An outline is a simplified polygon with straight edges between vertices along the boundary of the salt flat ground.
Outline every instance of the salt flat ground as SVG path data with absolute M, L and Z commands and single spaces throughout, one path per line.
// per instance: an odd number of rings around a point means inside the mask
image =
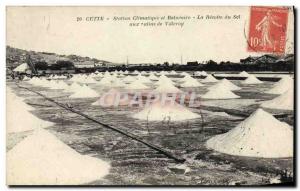
M 232 156 L 216 152 L 205 147 L 206 140 L 217 134 L 224 133 L 233 128 L 245 118 L 240 116 L 226 113 L 228 109 L 243 113 L 250 114 L 258 108 L 260 101 L 272 99 L 277 96 L 262 93 L 272 87 L 275 82 L 267 82 L 257 85 L 242 85 L 240 81 L 231 81 L 243 89 L 234 92 L 242 98 L 231 100 L 201 100 L 201 108 L 188 108 L 196 113 L 203 113 L 203 121 L 199 119 L 177 122 L 164 123 L 160 122 L 148 122 L 134 119 L 130 116 L 142 109 L 130 107 L 106 108 L 91 105 L 97 98 L 76 99 L 68 98 L 71 93 L 65 93 L 60 90 L 52 90 L 31 85 L 25 82 L 20 82 L 20 86 L 26 86 L 60 102 L 70 104 L 76 109 L 102 122 L 137 135 L 147 141 L 160 146 L 186 158 L 185 167 L 186 171 L 174 168 L 175 162 L 147 147 L 124 136 L 103 127 L 78 115 L 64 109 L 27 90 L 18 88 L 15 83 L 8 80 L 6 85 L 13 89 L 20 97 L 25 98 L 25 102 L 32 105 L 36 110 L 31 112 L 40 118 L 56 123 L 55 125 L 47 129 L 65 143 L 81 154 L 97 157 L 111 162 L 112 167 L 110 173 L 103 179 L 88 183 L 94 185 L 230 185 L 234 184 L 251 185 L 269 184 L 272 179 L 285 171 L 293 172 L 293 158 L 275 159 L 268 159 L 248 157 Z M 7 151 L 31 133 L 30 132 L 8 134 L 7 139 Z M 294 121 L 293 112 L 265 110 L 274 113 L 288 113 L 288 117 L 279 119 L 288 123 L 293 127 Z M 109 89 L 96 84 L 89 85 L 101 95 Z M 192 89 L 203 95 L 211 84 L 207 84 L 202 87 Z M 282 181 L 290 181 L 290 178 Z

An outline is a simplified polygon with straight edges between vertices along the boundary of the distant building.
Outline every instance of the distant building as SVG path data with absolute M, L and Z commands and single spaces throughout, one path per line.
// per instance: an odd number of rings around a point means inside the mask
M 75 68 L 94 68 L 95 66 L 95 62 L 91 61 L 85 61 L 81 62 L 75 62 L 74 64 Z
M 250 64 L 265 63 L 275 63 L 279 58 L 277 56 L 269 55 L 265 55 L 258 57 L 254 57 L 250 56 L 244 59 L 242 59 L 239 61 L 243 64 Z

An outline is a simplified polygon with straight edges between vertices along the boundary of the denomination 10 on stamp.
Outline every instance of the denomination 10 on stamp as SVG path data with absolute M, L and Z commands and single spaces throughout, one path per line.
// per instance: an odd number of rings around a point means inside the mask
M 249 32 L 248 39 L 248 51 L 255 52 L 265 52 L 277 54 L 282 54 L 285 52 L 286 38 L 287 25 L 288 17 L 288 9 L 284 7 L 258 7 L 254 6 L 256 7 L 251 7 Z

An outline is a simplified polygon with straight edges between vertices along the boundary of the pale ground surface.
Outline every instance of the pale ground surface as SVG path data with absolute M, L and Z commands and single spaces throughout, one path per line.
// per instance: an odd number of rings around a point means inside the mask
M 258 108 L 260 101 L 273 99 L 277 96 L 263 93 L 272 87 L 273 82 L 267 82 L 257 85 L 245 85 L 238 81 L 231 81 L 243 89 L 233 92 L 242 98 L 231 100 L 200 100 L 203 107 L 204 130 L 201 131 L 202 120 L 200 118 L 182 122 L 176 122 L 167 124 L 160 122 L 153 122 L 149 123 L 145 121 L 131 118 L 133 114 L 141 110 L 140 108 L 129 108 L 125 107 L 115 108 L 105 108 L 90 105 L 99 98 L 76 99 L 68 98 L 71 94 L 58 90 L 52 90 L 36 87 L 23 82 L 20 84 L 40 92 L 62 103 L 67 103 L 84 113 L 113 126 L 135 134 L 150 142 L 170 150 L 187 159 L 185 170 L 174 168 L 174 161 L 142 145 L 79 116 L 63 109 L 26 90 L 18 90 L 15 84 L 8 81 L 7 85 L 16 90 L 18 95 L 24 98 L 27 103 L 44 105 L 33 105 L 36 110 L 31 112 L 42 119 L 54 122 L 55 125 L 47 129 L 66 144 L 82 154 L 97 157 L 111 162 L 111 172 L 101 180 L 90 182 L 89 184 L 112 185 L 198 185 L 218 185 L 239 184 L 254 185 L 267 184 L 284 171 L 293 172 L 293 158 L 273 159 L 267 159 L 248 157 L 242 157 L 223 154 L 206 148 L 205 143 L 210 137 L 229 131 L 242 121 L 244 117 L 228 114 L 228 110 L 250 114 Z M 28 132 L 7 135 L 7 150 L 11 149 L 19 142 L 32 133 Z M 280 114 L 284 113 L 291 114 L 279 120 L 287 122 L 292 127 L 294 117 L 291 111 L 265 110 L 269 112 Z M 207 92 L 207 87 L 216 83 L 205 83 L 203 87 L 194 88 L 201 96 Z M 110 88 L 103 88 L 99 85 L 89 85 L 100 94 L 107 92 Z M 195 108 L 188 108 L 199 115 L 200 110 Z M 219 112 L 211 112 L 217 109 Z

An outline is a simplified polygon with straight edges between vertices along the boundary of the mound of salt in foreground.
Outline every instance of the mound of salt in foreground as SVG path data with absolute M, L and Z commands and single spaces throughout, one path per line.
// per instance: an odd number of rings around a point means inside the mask
M 89 98 L 98 97 L 99 95 L 96 91 L 85 85 L 82 86 L 75 91 L 73 92 L 75 93 L 68 97 L 73 98 Z
M 212 87 L 211 87 L 208 92 L 201 96 L 201 98 L 210 99 L 232 99 L 239 98 L 241 97 L 235 94 L 226 86 L 218 86 L 220 85 Z
M 253 75 L 251 75 L 241 83 L 246 84 L 259 84 L 264 83 L 258 79 Z
M 271 100 L 265 101 L 261 104 L 261 107 L 266 108 L 272 109 L 285 110 L 293 110 L 294 104 L 293 89 L 290 89 L 281 95 Z
M 246 119 L 242 122 L 236 127 L 228 132 L 224 134 L 214 136 L 206 142 L 207 147 L 226 154 L 242 156 L 258 157 L 267 158 L 272 158 L 293 157 L 293 132 L 291 127 L 287 124 L 278 120 L 270 114 L 261 109 L 258 109 Z
M 80 154 L 65 144 L 56 137 L 47 131 L 42 129 L 39 129 L 19 143 L 7 153 L 7 180 L 8 184 L 17 185 L 75 185 L 88 183 L 102 178 L 109 173 L 110 165 L 103 160 Z
M 7 133 L 15 133 L 19 132 L 28 131 L 38 128 L 46 128 L 51 126 L 54 124 L 51 122 L 45 121 L 41 119 L 38 118 L 29 112 L 29 111 L 34 109 L 32 107 L 24 103 L 21 98 L 14 95 L 12 95 L 8 91 L 7 98 L 7 118 L 6 116 L 7 122 Z
M 201 81 L 205 83 L 208 82 L 206 83 L 213 82 L 218 82 L 218 81 L 215 77 L 210 74 L 208 75 L 207 76 L 204 80 Z
M 273 94 L 280 94 L 284 93 L 290 89 L 293 89 L 294 80 L 289 76 L 284 76 L 286 77 L 283 77 L 280 81 L 275 84 L 273 88 L 267 91 L 266 93 Z
M 174 103 L 170 102 L 167 102 L 163 104 L 162 101 L 156 101 L 149 106 L 145 108 L 141 111 L 140 112 L 133 115 L 132 117 L 138 119 L 142 120 L 155 121 L 177 121 L 188 120 L 198 118 L 201 116 L 195 113 L 194 113 L 187 108 L 175 102 Z

